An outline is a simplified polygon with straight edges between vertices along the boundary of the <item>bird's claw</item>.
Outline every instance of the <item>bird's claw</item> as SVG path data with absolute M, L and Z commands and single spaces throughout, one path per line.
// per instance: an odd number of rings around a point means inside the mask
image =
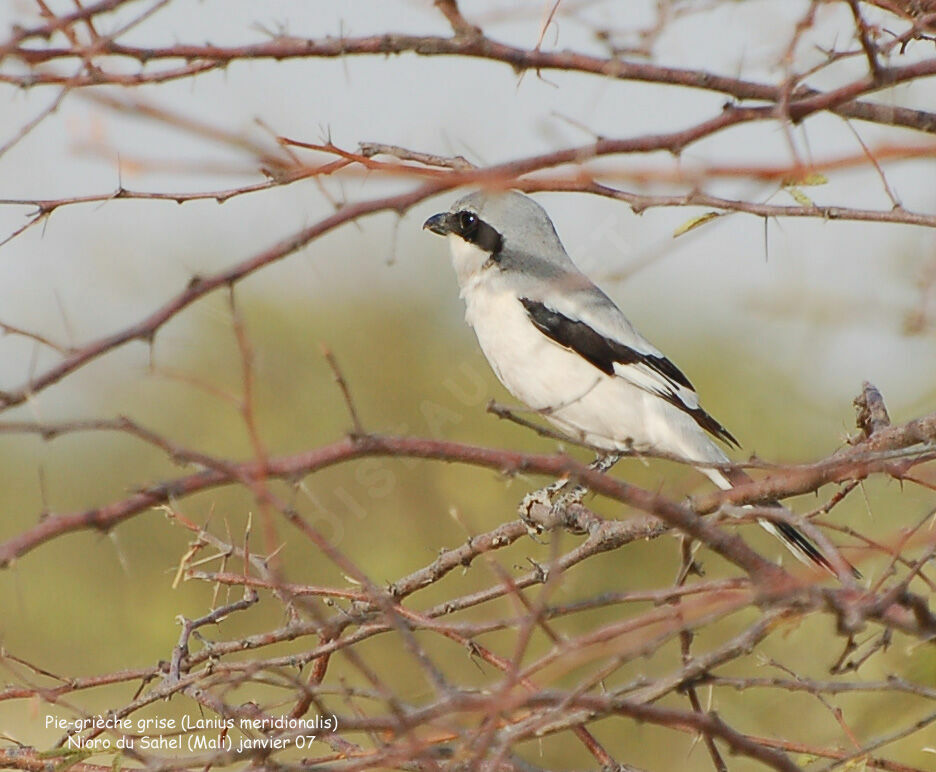
M 527 527 L 528 532 L 531 537 L 541 533 L 547 529 L 545 522 L 549 517 L 552 510 L 552 501 L 548 489 L 544 488 L 525 495 L 518 506 L 518 515 Z

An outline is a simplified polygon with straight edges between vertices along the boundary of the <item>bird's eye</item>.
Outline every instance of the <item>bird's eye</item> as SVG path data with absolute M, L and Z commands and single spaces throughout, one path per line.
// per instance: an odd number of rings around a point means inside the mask
M 479 220 L 477 216 L 473 213 L 468 211 L 461 211 L 458 215 L 460 228 L 462 235 L 467 236 L 477 229 Z

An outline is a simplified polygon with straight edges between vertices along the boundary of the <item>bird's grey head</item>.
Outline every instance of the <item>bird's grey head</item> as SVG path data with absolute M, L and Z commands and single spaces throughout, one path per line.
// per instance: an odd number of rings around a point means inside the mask
M 453 237 L 453 253 L 457 251 L 459 241 L 471 245 L 506 270 L 515 268 L 541 274 L 554 274 L 558 271 L 575 270 L 544 208 L 531 198 L 517 191 L 495 192 L 476 191 L 456 201 L 447 212 L 433 215 L 422 226 L 436 234 Z

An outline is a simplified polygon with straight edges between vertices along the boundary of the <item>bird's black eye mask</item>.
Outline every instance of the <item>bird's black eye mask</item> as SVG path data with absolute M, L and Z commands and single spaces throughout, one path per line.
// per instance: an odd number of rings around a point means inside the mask
M 453 231 L 466 241 L 475 245 L 482 250 L 491 254 L 492 258 L 496 260 L 503 246 L 503 239 L 498 231 L 478 217 L 476 213 L 467 210 L 463 210 L 453 214 Z

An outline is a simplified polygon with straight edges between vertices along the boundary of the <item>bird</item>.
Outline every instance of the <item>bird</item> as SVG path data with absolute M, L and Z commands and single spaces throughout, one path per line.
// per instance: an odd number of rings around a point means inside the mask
M 466 319 L 495 375 L 513 396 L 543 416 L 565 434 L 616 460 L 622 453 L 647 453 L 674 456 L 698 467 L 720 489 L 728 489 L 751 478 L 733 465 L 720 444 L 738 449 L 740 445 L 727 428 L 704 409 L 690 380 L 674 363 L 637 331 L 616 304 L 573 263 L 545 209 L 531 197 L 515 190 L 481 191 L 459 198 L 448 210 L 429 217 L 422 228 L 447 238 Z M 760 518 L 760 525 L 779 538 L 798 559 L 836 574 L 830 559 L 808 538 L 790 523 Z M 861 574 L 846 562 L 855 577 Z

